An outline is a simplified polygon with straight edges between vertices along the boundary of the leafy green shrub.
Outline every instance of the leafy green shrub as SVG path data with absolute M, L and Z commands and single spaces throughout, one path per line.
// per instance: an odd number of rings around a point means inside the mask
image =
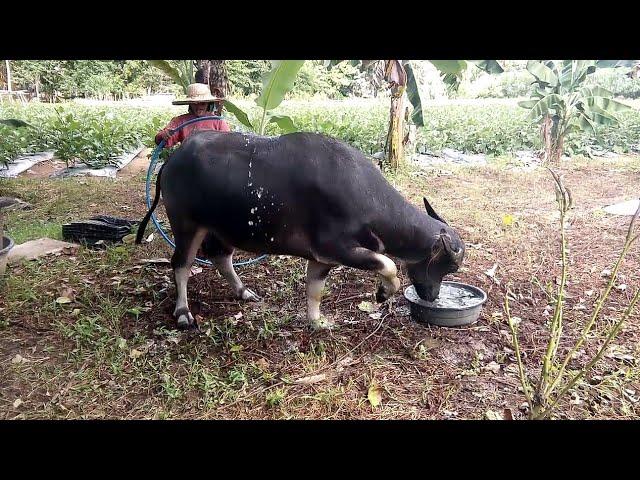
M 601 69 L 595 72 L 585 83 L 587 85 L 597 85 L 611 91 L 615 97 L 620 97 L 633 99 L 640 98 L 640 79 L 636 78 L 631 78 L 626 75 L 629 69 L 619 68 L 613 69 Z
M 29 150 L 32 142 L 30 133 L 27 128 L 15 128 L 0 124 L 0 137 L 2 140 L 0 143 L 0 166 L 5 167 L 13 160 Z
M 100 168 L 113 162 L 116 157 L 127 151 L 140 145 L 153 146 L 155 134 L 177 113 L 172 109 L 158 109 L 123 107 L 91 107 L 74 104 L 52 105 L 33 103 L 26 106 L 16 105 L 0 106 L 0 114 L 6 117 L 22 118 L 33 125 L 37 125 L 38 129 L 22 129 L 4 134 L 0 150 L 0 156 L 8 162 L 25 153 L 47 150 L 55 150 L 55 156 L 70 165 L 81 162 L 95 168 Z
M 537 129 L 526 121 L 526 115 L 516 105 L 495 105 L 456 105 L 428 106 L 424 108 L 425 127 L 418 129 L 417 150 L 421 152 L 427 151 L 438 152 L 445 148 L 450 148 L 468 153 L 498 155 L 520 150 L 541 148 Z
M 482 85 L 474 89 L 473 85 L 468 88 L 473 93 L 471 98 L 511 98 L 526 97 L 530 95 L 532 88 L 532 79 L 530 74 L 526 71 L 515 71 L 505 72 L 499 75 L 485 75 L 481 77 L 484 81 Z
M 27 105 L 13 104 L 0 105 L 0 118 L 21 118 L 37 128 L 0 129 L 0 162 L 9 161 L 24 153 L 48 150 L 57 151 L 59 157 L 70 162 L 79 161 L 99 168 L 124 151 L 139 145 L 154 147 L 154 136 L 175 115 L 184 112 L 184 108 L 91 107 L 69 103 L 55 106 L 47 104 L 31 103 Z M 420 152 L 439 152 L 445 147 L 468 153 L 482 153 L 490 155 L 502 155 L 519 150 L 537 150 L 541 148 L 539 128 L 526 121 L 527 111 L 513 104 L 497 101 L 482 105 L 468 104 L 424 105 L 425 127 L 418 128 L 416 149 Z M 388 124 L 389 106 L 386 97 L 368 100 L 356 99 L 338 101 L 326 100 L 287 100 L 278 107 L 278 112 L 291 117 L 299 130 L 323 133 L 340 139 L 370 155 L 384 149 Z M 566 147 L 569 154 L 588 155 L 598 149 L 626 153 L 640 147 L 640 111 L 634 109 L 619 113 L 620 125 L 596 126 L 596 134 L 577 134 L 567 140 Z M 262 112 L 253 101 L 237 100 L 236 104 L 246 111 L 253 122 Z M 284 131 L 274 123 L 269 123 L 266 130 L 267 135 L 281 135 Z M 233 115 L 225 113 L 225 117 L 234 130 L 243 130 Z

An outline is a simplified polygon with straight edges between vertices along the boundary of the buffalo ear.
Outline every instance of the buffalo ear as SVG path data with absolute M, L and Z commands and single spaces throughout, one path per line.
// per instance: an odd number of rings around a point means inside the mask
M 447 222 L 440 218 L 431 206 L 425 197 L 423 197 L 424 204 L 428 215 L 437 220 L 443 223 L 448 225 Z

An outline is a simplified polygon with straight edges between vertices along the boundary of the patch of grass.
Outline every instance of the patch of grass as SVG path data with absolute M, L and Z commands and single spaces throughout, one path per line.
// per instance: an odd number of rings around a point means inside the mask
M 28 241 L 45 237 L 58 240 L 62 240 L 62 228 L 60 223 L 37 220 L 29 222 L 27 219 L 19 219 L 21 220 L 10 223 L 6 231 L 9 236 L 14 239 L 15 244 L 21 244 Z
M 110 333 L 108 329 L 101 324 L 101 318 L 98 316 L 86 316 L 82 315 L 73 323 L 69 323 L 58 321 L 53 324 L 61 331 L 65 337 L 74 341 L 76 345 L 76 349 L 88 348 L 94 351 L 101 348 L 110 343 Z
M 340 386 L 333 386 L 323 389 L 314 395 L 310 396 L 305 396 L 302 398 L 308 398 L 320 403 L 325 407 L 332 408 L 338 406 L 340 401 L 345 394 L 345 390 L 343 386 L 339 385 Z
M 238 271 L 246 285 L 265 293 L 263 305 L 234 301 L 224 281 L 208 270 L 190 280 L 189 296 L 200 308 L 202 335 L 176 331 L 168 318 L 175 298 L 173 287 L 165 291 L 162 277 L 171 275 L 165 267 L 137 267 L 137 259 L 171 255 L 169 248 L 157 240 L 143 247 L 113 246 L 101 252 L 80 248 L 74 261 L 63 255 L 10 267 L 7 284 L 0 295 L 0 317 L 10 319 L 0 331 L 0 350 L 23 355 L 31 361 L 6 368 L 6 390 L 30 399 L 15 412 L 5 401 L 0 416 L 32 418 L 404 418 L 480 418 L 487 405 L 499 405 L 517 412 L 513 388 L 493 382 L 495 376 L 509 384 L 510 354 L 502 349 L 504 342 L 495 313 L 502 310 L 494 298 L 507 283 L 525 296 L 533 295 L 534 305 L 522 304 L 522 327 L 528 328 L 525 340 L 528 355 L 535 357 L 539 315 L 545 304 L 546 272 L 555 268 L 537 247 L 550 243 L 546 231 L 554 193 L 541 188 L 538 172 L 515 174 L 493 164 L 482 170 L 459 169 L 452 176 L 414 176 L 402 171 L 392 177 L 396 185 L 418 206 L 424 194 L 444 218 L 461 233 L 463 240 L 483 246 L 468 249 L 463 268 L 454 278 L 483 287 L 490 295 L 481 321 L 471 329 L 426 329 L 392 312 L 381 327 L 356 309 L 361 297 L 375 281 L 375 276 L 351 269 L 335 270 L 329 280 L 321 311 L 335 317 L 361 320 L 329 332 L 309 332 L 305 323 L 297 320 L 305 313 L 304 284 L 306 261 L 274 256 L 263 264 Z M 140 218 L 142 185 L 139 181 L 77 180 L 11 181 L 2 184 L 35 206 L 31 212 L 11 212 L 11 224 L 21 227 L 36 221 L 55 223 L 99 213 Z M 602 392 L 589 388 L 587 397 L 602 395 L 596 411 L 587 410 L 589 402 L 569 406 L 571 418 L 608 418 L 637 417 L 640 405 L 627 397 L 623 388 L 640 391 L 637 365 L 629 366 L 626 376 L 617 372 L 614 359 L 602 372 Z M 617 163 L 580 161 L 576 170 L 566 167 L 567 176 L 578 176 L 576 198 L 597 192 L 601 197 L 632 194 L 637 187 L 628 173 L 634 159 Z M 589 227 L 588 243 L 575 246 L 575 262 L 593 261 L 595 281 L 604 267 L 590 248 L 619 227 L 612 218 L 596 219 L 589 207 L 574 228 L 577 236 Z M 371 367 L 386 389 L 381 406 L 373 410 L 367 399 Z M 464 373 L 481 371 L 493 358 L 503 367 L 498 374 L 456 378 Z M 75 289 L 76 303 L 60 305 L 54 302 L 63 286 Z M 482 342 L 492 352 L 483 358 L 473 354 L 475 342 Z M 312 384 L 296 383 L 297 379 L 322 373 L 328 377 Z M 497 262 L 499 286 L 482 273 Z M 348 354 L 355 362 L 339 368 L 335 362 Z M 123 214 L 119 204 L 136 206 L 136 214 Z M 501 221 L 504 214 L 512 214 L 516 221 L 508 226 Z M 624 280 L 630 287 L 638 282 L 633 272 Z M 567 331 L 580 327 L 579 318 L 566 325 Z M 601 191 L 603 184 L 615 186 L 615 193 Z M 429 348 L 428 339 L 436 340 L 443 348 Z M 542 278 L 540 288 L 530 283 L 534 277 Z M 396 306 L 405 306 L 399 293 Z M 630 330 L 627 345 L 635 338 Z
M 227 376 L 228 380 L 232 386 L 239 385 L 241 389 L 246 386 L 247 382 L 247 376 L 243 365 L 239 365 L 234 367 L 229 371 Z
M 162 381 L 162 386 L 163 392 L 169 399 L 174 400 L 178 399 L 182 397 L 183 393 L 180 387 L 180 382 L 168 373 L 164 373 L 161 375 Z
M 269 408 L 274 408 L 282 403 L 286 396 L 286 390 L 278 388 L 268 392 L 266 395 L 266 403 Z

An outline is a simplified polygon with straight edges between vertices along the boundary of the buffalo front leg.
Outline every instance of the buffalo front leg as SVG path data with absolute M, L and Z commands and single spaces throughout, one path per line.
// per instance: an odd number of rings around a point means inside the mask
M 341 263 L 347 266 L 363 270 L 372 271 L 377 273 L 381 281 L 376 293 L 376 301 L 383 302 L 388 299 L 400 289 L 400 281 L 397 277 L 397 268 L 394 262 L 389 258 L 383 255 L 362 247 L 356 247 L 346 252 L 341 259 Z
M 177 292 L 176 306 L 174 312 L 174 317 L 177 321 L 178 328 L 183 329 L 191 327 L 197 327 L 194 318 L 189 309 L 187 295 L 187 285 L 192 264 L 196 257 L 197 251 L 206 233 L 206 229 L 199 229 L 192 231 L 172 227 L 174 232 L 176 248 L 171 260 Z
M 307 318 L 312 328 L 317 329 L 321 329 L 330 328 L 333 323 L 325 317 L 320 314 L 320 305 L 322 294 L 327 276 L 332 266 L 311 260 L 309 260 L 307 267 L 306 289 L 307 297 Z

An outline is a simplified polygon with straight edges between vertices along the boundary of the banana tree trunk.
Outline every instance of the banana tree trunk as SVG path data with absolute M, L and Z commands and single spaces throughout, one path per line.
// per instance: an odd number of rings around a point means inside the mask
M 547 165 L 558 166 L 563 152 L 564 137 L 559 134 L 558 122 L 557 119 L 550 115 L 546 115 L 541 126 L 541 131 L 544 147 L 544 153 L 543 164 Z
M 387 138 L 388 160 L 393 170 L 397 170 L 404 161 L 404 118 L 403 99 L 405 86 L 394 86 L 391 91 L 391 97 L 390 120 Z

